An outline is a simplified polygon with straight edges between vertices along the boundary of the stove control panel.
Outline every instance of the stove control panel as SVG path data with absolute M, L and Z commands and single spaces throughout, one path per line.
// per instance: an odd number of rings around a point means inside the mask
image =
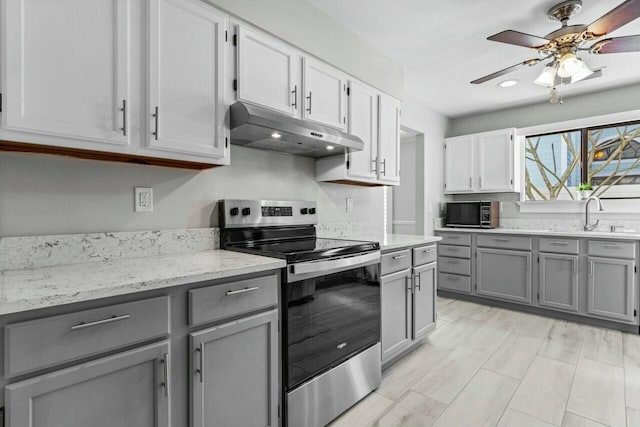
M 310 201 L 289 201 L 224 199 L 220 201 L 218 205 L 220 212 L 220 223 L 223 228 L 242 228 L 268 226 L 309 225 L 313 225 L 317 224 L 317 211 L 316 202 Z

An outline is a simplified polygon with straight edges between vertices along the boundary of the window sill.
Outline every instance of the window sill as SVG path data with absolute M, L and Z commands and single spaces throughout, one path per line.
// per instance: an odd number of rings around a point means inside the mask
M 550 214 L 557 213 L 584 213 L 585 205 L 585 201 L 581 200 L 555 200 L 551 201 L 519 201 L 515 203 L 519 206 L 520 213 L 546 213 Z M 600 215 L 628 213 L 640 214 L 640 199 L 601 199 L 605 211 L 597 212 Z M 592 207 L 594 211 L 597 209 Z

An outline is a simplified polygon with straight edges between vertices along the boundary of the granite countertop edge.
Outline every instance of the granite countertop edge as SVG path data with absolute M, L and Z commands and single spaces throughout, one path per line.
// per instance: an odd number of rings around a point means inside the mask
M 506 234 L 523 235 L 548 236 L 582 238 L 607 239 L 616 240 L 629 240 L 636 241 L 640 240 L 640 233 L 620 232 L 589 231 L 571 230 L 547 230 L 496 228 L 492 229 L 466 228 L 457 228 L 439 227 L 434 229 L 434 232 L 461 232 L 487 234 Z

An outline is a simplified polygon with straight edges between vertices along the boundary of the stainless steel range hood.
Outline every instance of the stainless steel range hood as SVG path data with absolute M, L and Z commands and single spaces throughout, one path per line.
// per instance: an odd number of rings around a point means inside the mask
M 264 108 L 241 102 L 237 102 L 230 107 L 231 143 L 248 147 L 288 153 L 303 156 L 317 158 L 333 156 L 344 153 L 346 149 L 353 151 L 361 151 L 365 148 L 363 141 L 359 138 L 329 127 L 298 119 Z

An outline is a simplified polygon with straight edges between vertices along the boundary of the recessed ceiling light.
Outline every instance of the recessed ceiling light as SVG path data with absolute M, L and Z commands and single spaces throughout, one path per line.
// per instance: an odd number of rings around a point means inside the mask
M 276 132 L 275 132 L 271 134 L 271 137 L 275 139 L 279 139 L 282 135 Z
M 500 82 L 498 85 L 499 86 L 503 88 L 511 87 L 516 85 L 516 84 L 520 81 L 516 80 L 511 79 L 513 80 L 508 80 Z
M 333 150 L 335 147 L 331 145 L 327 145 L 326 148 L 328 150 Z

